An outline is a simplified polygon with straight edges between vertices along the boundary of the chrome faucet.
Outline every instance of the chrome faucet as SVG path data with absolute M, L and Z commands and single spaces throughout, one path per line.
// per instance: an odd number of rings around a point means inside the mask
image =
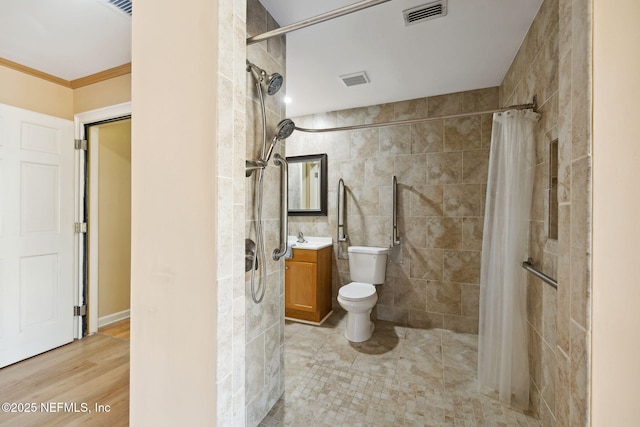
M 304 236 L 302 232 L 303 231 L 299 231 L 297 238 L 297 242 L 299 243 L 303 243 L 307 241 L 304 238 Z

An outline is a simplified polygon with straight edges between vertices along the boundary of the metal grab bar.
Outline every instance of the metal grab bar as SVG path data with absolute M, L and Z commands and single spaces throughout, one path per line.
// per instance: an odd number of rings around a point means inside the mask
M 558 285 L 556 280 L 539 271 L 533 267 L 531 257 L 526 261 L 522 262 L 522 267 L 529 272 L 551 286 L 555 289 L 557 289 Z
M 343 178 L 340 178 L 338 183 L 337 200 L 337 227 L 336 231 L 337 235 L 337 259 L 348 259 L 348 252 L 345 254 L 343 242 L 344 243 L 348 242 L 348 237 L 345 231 L 345 219 L 344 219 L 346 208 L 346 189 Z M 342 233 L 339 231 L 342 227 Z M 342 205 L 342 209 L 340 209 L 341 203 Z M 342 190 L 342 197 L 341 194 L 341 188 Z
M 280 246 L 278 249 L 274 249 L 273 254 L 273 260 L 278 261 L 287 251 L 288 227 L 288 161 L 277 153 L 274 156 L 274 163 L 281 167 L 281 183 L 280 187 L 281 209 L 280 234 Z
M 403 264 L 403 238 L 398 236 L 398 208 L 397 179 L 394 174 L 392 181 L 392 218 L 391 222 L 392 226 L 392 233 L 390 238 L 389 253 L 388 260 L 392 263 Z
M 401 244 L 400 237 L 398 236 L 397 211 L 397 179 L 394 174 L 392 181 L 392 200 L 393 208 L 392 215 L 392 235 L 391 242 L 392 246 L 395 246 Z
M 337 199 L 337 242 L 347 242 L 348 236 L 344 232 L 344 221 L 345 199 L 345 186 L 344 182 L 341 177 L 338 184 Z M 343 207 L 342 211 L 340 208 L 341 202 Z M 342 227 L 342 233 L 339 232 Z M 342 198 L 341 195 L 341 187 L 342 189 Z

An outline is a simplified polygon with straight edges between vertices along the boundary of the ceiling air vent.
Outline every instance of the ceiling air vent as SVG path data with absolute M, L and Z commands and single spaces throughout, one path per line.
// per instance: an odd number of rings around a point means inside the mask
M 445 16 L 447 13 L 447 0 L 442 0 L 433 2 L 402 11 L 406 26 L 415 24 Z
M 347 87 L 363 84 L 369 83 L 369 79 L 364 71 L 359 72 L 346 75 L 339 76 L 340 78 Z
M 108 0 L 108 2 L 122 11 L 128 14 L 128 15 L 132 15 L 132 2 L 129 0 Z

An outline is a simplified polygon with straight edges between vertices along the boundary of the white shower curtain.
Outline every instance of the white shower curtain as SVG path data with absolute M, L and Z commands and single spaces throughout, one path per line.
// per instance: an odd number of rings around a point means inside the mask
M 529 216 L 531 205 L 535 165 L 534 128 L 539 115 L 530 110 L 511 110 L 506 112 L 494 114 L 489 165 L 481 265 L 479 338 L 478 345 L 478 386 L 480 391 L 491 394 L 497 392 L 501 403 L 522 409 L 528 409 L 529 395 L 529 381 L 526 306 L 526 272 L 520 265 L 527 257 L 529 226 Z

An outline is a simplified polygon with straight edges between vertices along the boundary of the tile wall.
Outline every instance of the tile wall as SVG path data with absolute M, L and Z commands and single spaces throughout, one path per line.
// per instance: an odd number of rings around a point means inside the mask
M 591 269 L 592 225 L 592 63 L 592 0 L 560 0 L 560 21 L 563 28 L 559 38 L 560 77 L 559 84 L 559 135 L 559 172 L 561 176 L 559 183 L 559 260 L 558 276 L 560 284 L 565 284 L 558 292 L 558 311 L 557 332 L 558 354 L 558 375 L 560 379 L 556 399 L 562 410 L 557 413 L 558 425 L 589 425 L 590 400 L 591 316 L 591 297 L 592 275 Z
M 336 203 L 338 179 L 343 178 L 347 189 L 346 228 L 350 245 L 389 246 L 391 231 L 391 185 L 394 174 L 398 182 L 398 217 L 399 235 L 404 238 L 403 264 L 388 264 L 386 283 L 378 288 L 377 318 L 418 327 L 436 327 L 477 334 L 481 242 L 491 128 L 491 113 L 429 122 L 319 134 L 296 132 L 286 141 L 287 156 L 328 153 L 328 216 L 312 217 L 289 217 L 290 235 L 301 231 L 307 235 L 336 237 Z M 497 108 L 499 92 L 497 87 L 293 118 L 297 125 L 310 128 L 331 127 L 486 111 Z M 334 258 L 333 298 L 335 306 L 338 287 L 350 282 L 348 261 L 338 259 Z
M 530 235 L 529 254 L 535 267 L 553 278 L 557 278 L 558 242 L 547 238 L 548 228 L 549 199 L 548 195 L 550 143 L 558 137 L 558 0 L 545 0 L 501 86 L 501 105 L 523 102 L 529 102 L 536 94 L 541 116 L 536 129 L 536 164 L 532 206 L 530 217 Z M 528 275 L 527 299 L 530 375 L 530 396 L 533 411 L 539 415 L 544 425 L 555 425 L 555 391 L 557 380 L 556 345 L 556 315 L 557 291 L 532 275 Z
M 245 87 L 246 77 L 245 66 L 246 0 L 218 0 L 218 7 L 218 88 L 217 147 L 218 153 L 217 178 L 218 210 L 216 231 L 218 245 L 217 274 L 218 350 L 216 383 L 217 387 L 217 416 L 219 425 L 245 425 L 245 302 L 244 276 L 245 180 L 244 174 L 246 102 Z
M 536 93 L 542 117 L 539 123 L 536 180 L 532 210 L 530 253 L 537 267 L 559 280 L 557 292 L 535 279 L 529 278 L 528 305 L 533 407 L 544 425 L 587 425 L 589 408 L 591 194 L 591 2 L 587 0 L 545 0 L 501 87 L 293 118 L 303 127 L 328 127 L 486 110 L 502 105 L 529 102 Z M 418 326 L 442 327 L 465 332 L 477 332 L 479 257 L 482 238 L 482 217 L 491 122 L 490 114 L 403 126 L 315 135 L 296 132 L 287 142 L 287 156 L 327 153 L 329 158 L 329 215 L 325 217 L 290 217 L 290 233 L 336 237 L 335 209 L 337 181 L 341 176 L 347 185 L 347 230 L 351 244 L 388 246 L 391 229 L 391 176 L 398 176 L 400 234 L 405 238 L 403 264 L 390 265 L 377 308 L 377 318 Z M 243 259 L 242 248 L 234 246 L 231 264 L 220 264 L 219 322 L 233 326 L 233 336 L 220 335 L 221 341 L 232 340 L 232 356 L 219 362 L 218 386 L 220 399 L 218 413 L 234 417 L 234 424 L 244 425 L 245 413 L 236 409 L 246 401 L 246 422 L 256 424 L 282 393 L 282 272 L 280 263 L 269 262 L 268 292 L 262 307 L 256 306 L 238 283 L 248 280 L 236 262 Z M 222 146 L 235 158 L 256 158 L 261 134 L 255 90 L 244 69 L 244 0 L 220 1 L 220 25 L 233 24 L 233 42 L 220 44 L 220 102 L 234 109 L 219 118 L 219 141 L 231 138 L 232 148 Z M 244 178 L 244 169 L 220 165 L 220 186 L 232 190 L 233 205 L 220 212 L 219 231 L 223 234 L 240 228 L 226 225 L 247 219 L 244 233 L 249 237 L 255 234 L 253 181 Z M 549 141 L 559 138 L 559 241 L 546 240 L 548 199 L 546 175 Z M 247 48 L 246 55 L 261 67 L 284 74 L 285 49 L 282 41 L 272 41 Z M 246 30 L 253 35 L 275 24 L 257 0 L 248 0 Z M 267 253 L 277 246 L 278 224 L 277 198 L 266 197 Z M 283 116 L 282 104 L 276 99 L 267 100 L 267 134 Z M 349 281 L 347 261 L 334 260 L 334 303 L 338 288 Z M 271 166 L 265 178 L 265 188 L 278 188 L 279 172 Z M 232 70 L 222 58 L 231 58 Z M 233 194 L 246 194 L 239 201 Z M 224 289 L 233 289 L 232 295 L 226 295 Z M 230 236 L 234 242 L 244 239 Z
M 591 104 L 591 0 L 545 0 L 532 26 L 500 88 L 501 105 L 525 102 L 537 93 L 542 118 L 538 126 L 536 177 L 530 227 L 530 254 L 537 268 L 558 280 L 558 291 L 554 290 L 534 277 L 529 276 L 528 294 L 529 342 L 532 408 L 539 414 L 543 426 L 589 425 L 589 383 L 591 288 Z M 559 206 L 558 241 L 548 240 L 548 179 L 549 143 L 556 138 L 559 144 L 558 198 Z
M 246 339 L 245 367 L 244 378 L 246 405 L 246 422 L 248 426 L 255 426 L 261 421 L 284 391 L 284 261 L 272 261 L 271 253 L 279 246 L 280 209 L 279 201 L 280 171 L 272 162 L 265 172 L 263 186 L 263 217 L 267 273 L 265 294 L 262 302 L 257 305 L 251 297 L 250 273 L 243 273 L 245 318 L 243 334 Z M 239 92 L 236 96 L 244 96 L 246 115 L 242 130 L 246 136 L 244 159 L 257 159 L 261 153 L 263 136 L 262 117 L 255 77 L 244 69 L 245 56 L 238 55 L 236 60 L 244 63 L 241 71 L 247 84 L 242 89 L 236 88 Z M 277 72 L 284 76 L 286 86 L 285 63 L 285 38 L 282 36 L 246 47 L 246 59 L 263 69 L 269 74 Z M 246 238 L 256 241 L 257 212 L 256 208 L 258 195 L 256 189 L 257 173 L 250 178 L 244 178 L 244 161 L 242 161 L 243 177 L 238 187 L 230 189 L 235 194 L 244 194 L 243 204 L 246 208 L 239 217 L 246 218 L 244 231 Z M 247 36 L 255 35 L 277 28 L 277 24 L 258 0 L 247 0 L 246 5 L 246 35 L 242 34 L 243 47 Z M 285 86 L 273 96 L 265 95 L 267 137 L 270 142 L 277 124 L 284 116 L 284 100 Z M 283 153 L 283 148 L 280 144 L 275 152 Z M 255 287 L 259 295 L 259 281 L 255 280 Z

